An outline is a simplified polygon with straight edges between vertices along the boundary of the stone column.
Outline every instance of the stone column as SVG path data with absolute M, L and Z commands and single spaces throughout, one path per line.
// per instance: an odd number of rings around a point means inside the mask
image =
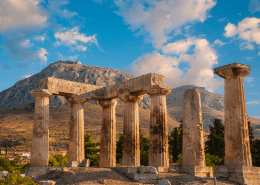
M 139 132 L 139 118 L 138 103 L 143 99 L 143 95 L 131 95 L 127 94 L 129 95 L 120 95 L 119 98 L 123 101 L 125 102 L 124 112 L 124 116 L 123 137 L 123 148 L 122 165 L 125 166 L 140 166 L 140 153 Z
M 81 163 L 84 158 L 85 160 L 84 141 L 84 114 L 83 103 L 87 101 L 86 99 L 77 98 L 75 97 L 68 96 L 66 97 L 67 101 L 71 103 L 70 118 L 70 122 L 69 141 L 68 160 L 69 163 L 73 161 L 78 161 L 76 162 Z
M 48 166 L 49 154 L 49 99 L 53 96 L 51 92 L 49 90 L 45 89 L 35 89 L 30 91 L 31 95 L 35 98 L 35 111 L 34 115 L 33 134 L 32 138 L 31 157 L 31 167 L 46 167 Z
M 221 77 L 225 79 L 225 94 L 224 98 L 225 116 L 224 120 L 225 128 L 224 138 L 225 140 L 225 157 L 224 161 L 225 165 L 233 165 L 252 166 L 252 162 L 250 149 L 249 134 L 248 128 L 246 106 L 245 95 L 244 91 L 243 78 L 250 73 L 251 67 L 243 64 L 237 63 L 233 63 L 228 65 L 222 66 L 214 69 L 214 73 Z
M 202 118 L 201 105 L 200 91 L 197 89 L 188 89 L 184 91 L 183 104 L 183 139 L 182 162 L 182 166 L 206 166 L 205 161 L 204 145 L 203 130 Z
M 99 166 L 111 167 L 116 166 L 116 109 L 117 101 L 114 99 L 110 100 L 99 100 L 99 104 L 103 107 L 102 121 L 101 136 L 100 141 L 101 139 L 100 150 L 100 159 Z
M 147 91 L 147 93 L 151 95 L 151 101 L 150 118 L 149 149 L 149 166 L 160 167 L 169 167 L 169 162 L 168 141 L 168 136 L 167 117 L 166 96 L 168 94 L 171 92 L 170 88 L 163 88 L 160 87 L 156 88 L 152 88 Z

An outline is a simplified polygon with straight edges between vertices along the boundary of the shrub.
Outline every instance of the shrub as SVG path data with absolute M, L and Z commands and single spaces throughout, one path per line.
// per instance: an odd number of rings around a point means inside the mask
M 61 154 L 57 155 L 53 156 L 53 155 L 49 157 L 49 165 L 47 166 L 52 167 L 67 167 L 68 165 L 68 155 L 62 156 L 64 155 Z

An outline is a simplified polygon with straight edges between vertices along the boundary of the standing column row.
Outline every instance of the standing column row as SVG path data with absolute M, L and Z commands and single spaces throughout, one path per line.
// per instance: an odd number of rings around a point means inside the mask
M 31 91 L 30 90 L 31 95 L 36 98 L 35 99 L 35 111 L 34 115 L 33 134 L 32 138 L 31 157 L 31 167 L 46 167 L 48 166 L 49 154 L 49 99 L 53 96 L 51 92 L 49 90 L 45 89 L 35 89 Z

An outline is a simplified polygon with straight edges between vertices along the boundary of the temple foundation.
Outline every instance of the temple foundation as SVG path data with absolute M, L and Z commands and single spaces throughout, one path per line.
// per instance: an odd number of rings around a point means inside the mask
M 198 89 L 188 89 L 184 91 L 183 104 L 183 139 L 182 162 L 182 172 L 191 175 L 203 177 L 213 177 L 213 167 L 207 167 L 205 161 L 204 145 L 203 130 L 202 118 L 201 103 L 200 93 Z
M 225 95 L 224 99 L 225 111 L 225 119 L 224 117 L 225 131 L 224 135 L 225 143 L 225 153 L 224 166 L 217 166 L 215 176 L 218 178 L 225 178 L 233 182 L 241 184 L 253 185 L 260 184 L 260 168 L 256 167 L 252 167 L 252 163 L 250 147 L 249 135 L 247 119 L 246 104 L 244 89 L 243 78 L 247 76 L 250 73 L 251 67 L 243 64 L 237 63 L 233 63 L 228 65 L 222 66 L 214 69 L 214 73 L 221 77 L 225 79 Z

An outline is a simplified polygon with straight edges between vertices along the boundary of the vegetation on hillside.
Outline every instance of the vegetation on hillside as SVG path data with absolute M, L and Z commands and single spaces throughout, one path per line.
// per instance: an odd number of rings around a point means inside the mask
M 62 154 L 57 154 L 59 155 L 55 155 L 49 156 L 49 165 L 47 166 L 52 167 L 67 167 L 68 165 L 68 155 L 63 156 Z
M 101 150 L 96 147 L 100 145 L 100 143 L 98 142 L 93 142 L 92 137 L 93 134 L 92 133 L 90 134 L 91 133 L 86 133 L 85 137 L 84 137 L 85 153 L 85 158 L 89 159 L 90 161 L 90 166 L 99 166 L 99 157 L 98 152 Z

